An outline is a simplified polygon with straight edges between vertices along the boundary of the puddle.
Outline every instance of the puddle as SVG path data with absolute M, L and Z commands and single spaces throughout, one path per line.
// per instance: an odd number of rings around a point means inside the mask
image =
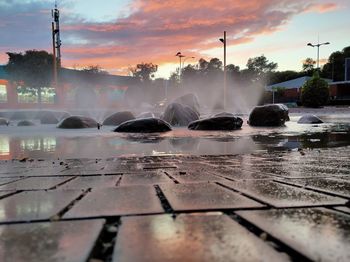
M 337 118 L 329 117 L 329 123 L 314 125 L 296 124 L 298 117 L 291 116 L 291 121 L 286 123 L 286 126 L 275 128 L 265 128 L 251 127 L 244 122 L 242 129 L 230 132 L 210 131 L 193 131 L 186 128 L 176 128 L 172 131 L 160 134 L 137 134 L 115 133 L 111 131 L 113 127 L 104 126 L 101 130 L 93 129 L 70 130 L 58 129 L 53 125 L 40 125 L 29 127 L 4 126 L 0 127 L 0 159 L 4 160 L 23 157 L 48 159 L 53 158 L 101 158 L 136 155 L 156 155 L 179 154 L 206 155 L 229 154 L 242 154 L 265 150 L 297 150 L 301 148 L 317 148 L 350 146 L 350 118 L 342 118 L 340 122 L 336 122 Z

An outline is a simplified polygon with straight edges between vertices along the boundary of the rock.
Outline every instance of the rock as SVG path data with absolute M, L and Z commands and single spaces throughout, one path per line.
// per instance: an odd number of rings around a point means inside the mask
M 59 122 L 57 118 L 53 112 L 51 111 L 46 111 L 42 113 L 41 113 L 39 117 L 41 125 L 42 124 L 57 124 Z
M 36 124 L 31 121 L 27 120 L 21 120 L 23 121 L 19 121 L 17 124 L 17 126 L 33 126 Z
M 317 124 L 324 123 L 321 119 L 314 115 L 310 114 L 305 114 L 307 115 L 304 115 L 299 119 L 297 123 L 300 124 Z
M 190 93 L 179 97 L 172 102 L 174 103 L 178 103 L 189 107 L 199 115 L 200 115 L 199 110 L 200 112 L 200 108 L 199 104 L 198 99 L 195 94 Z
M 226 112 L 221 112 L 212 116 L 213 117 L 222 117 L 223 116 L 234 117 L 234 114 Z
M 288 109 L 285 105 L 281 104 L 269 104 L 271 105 L 258 106 L 253 109 L 249 116 L 248 124 L 252 126 L 282 126 L 287 121 L 289 121 L 288 110 Z
M 243 121 L 240 117 L 228 116 L 219 116 L 217 117 L 212 117 L 195 121 L 190 123 L 188 126 L 188 129 L 193 130 L 235 130 L 240 129 L 243 123 Z
M 80 116 L 70 116 L 60 121 L 57 126 L 59 128 L 71 129 L 80 128 L 96 128 L 97 126 L 97 122 L 93 119 L 88 117 Z
M 119 125 L 124 122 L 135 119 L 135 116 L 129 111 L 122 111 L 113 114 L 109 116 L 103 121 L 103 125 L 110 125 L 115 126 Z
M 135 118 L 139 119 L 144 118 L 153 118 L 156 116 L 151 112 L 144 112 L 140 114 Z
M 9 120 L 5 118 L 0 118 L 0 125 L 9 125 Z
M 173 126 L 186 126 L 191 122 L 199 119 L 199 115 L 193 110 L 189 107 L 178 103 L 172 103 L 167 106 L 163 115 L 162 119 L 169 123 Z
M 128 121 L 123 123 L 117 127 L 114 131 L 115 132 L 122 132 L 141 133 L 165 132 L 172 130 L 170 124 L 160 119 L 156 118 L 145 118 L 143 119 L 137 119 Z

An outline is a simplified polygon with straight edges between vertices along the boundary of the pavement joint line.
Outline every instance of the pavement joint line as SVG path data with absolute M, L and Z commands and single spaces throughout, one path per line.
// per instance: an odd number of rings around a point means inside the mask
M 71 178 L 66 180 L 62 182 L 57 184 L 47 190 L 52 190 L 56 189 L 61 186 L 77 178 L 77 177 L 74 176 L 72 177 Z
M 123 177 L 123 174 L 121 174 L 117 181 L 115 185 L 117 188 L 119 186 Z
M 2 195 L 0 196 L 0 200 L 11 196 L 14 195 L 18 194 L 24 191 L 25 190 L 18 190 L 14 192 L 9 192 L 8 194 Z
M 346 215 L 350 216 L 350 210 L 349 208 L 349 212 L 344 211 L 342 210 L 336 209 L 333 207 L 325 207 L 326 209 L 342 213 L 342 214 L 346 214 Z M 346 205 L 345 207 L 347 207 Z
M 227 212 L 226 215 L 249 231 L 250 232 L 263 241 L 278 252 L 283 253 L 285 253 L 291 260 L 292 261 L 301 261 L 306 262 L 313 261 L 308 258 L 291 247 L 286 244 L 282 241 L 266 232 L 257 226 L 235 213 L 233 213 Z M 272 242 L 276 245 L 272 245 L 268 243 Z
M 174 211 L 162 190 L 159 185 L 155 185 L 153 186 L 156 192 L 156 194 L 160 201 L 162 207 L 166 214 L 167 213 L 174 213 Z
M 216 184 L 222 187 L 227 189 L 228 190 L 233 191 L 248 198 L 253 200 L 261 204 L 265 205 L 269 207 L 273 207 L 272 205 L 262 200 L 260 200 L 260 199 L 253 196 L 249 195 L 245 193 L 235 189 L 229 186 L 223 184 L 219 182 L 213 182 Z
M 10 181 L 0 184 L 0 186 L 8 185 L 8 184 L 16 182 L 22 180 L 26 179 L 26 177 L 21 177 L 23 178 L 20 178 L 16 180 Z
M 333 192 L 325 191 L 321 189 L 317 189 L 312 187 L 299 185 L 283 181 L 277 180 L 273 180 L 273 181 L 278 183 L 287 185 L 292 186 L 303 189 L 310 191 L 317 192 L 315 193 L 320 193 L 336 197 L 342 198 L 348 200 L 350 199 L 350 195 L 349 197 L 339 194 Z
M 50 220 L 54 221 L 58 220 L 62 220 L 61 219 L 65 213 L 67 213 L 74 205 L 88 194 L 91 190 L 91 188 L 84 190 L 83 191 L 78 197 L 73 200 L 65 207 L 57 213 L 57 214 L 50 217 Z
M 165 175 L 171 179 L 175 184 L 180 184 L 180 182 L 175 178 L 168 173 L 169 172 L 163 171 Z

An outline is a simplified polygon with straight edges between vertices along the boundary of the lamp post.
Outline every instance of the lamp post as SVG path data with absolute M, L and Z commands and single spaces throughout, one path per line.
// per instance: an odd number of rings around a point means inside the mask
M 324 45 L 328 45 L 331 43 L 327 42 L 324 42 L 326 43 L 322 43 L 314 44 L 308 43 L 307 46 L 316 47 L 317 47 L 317 70 L 319 70 L 319 50 L 320 46 Z
M 179 58 L 179 83 L 181 87 L 181 72 L 182 62 L 182 58 L 185 57 L 185 56 L 180 53 L 182 52 L 176 52 L 178 53 L 174 56 L 178 56 Z
M 226 110 L 226 88 L 227 90 L 226 86 L 227 84 L 226 81 L 227 83 L 226 74 L 226 31 L 224 31 L 224 38 L 220 38 L 219 40 L 224 44 L 224 110 Z

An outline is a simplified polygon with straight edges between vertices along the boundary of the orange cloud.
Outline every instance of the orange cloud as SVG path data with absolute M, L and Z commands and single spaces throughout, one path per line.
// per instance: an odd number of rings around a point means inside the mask
M 339 6 L 337 4 L 333 3 L 326 3 L 324 4 L 317 4 L 311 5 L 308 11 L 313 12 L 324 13 L 331 12 L 339 8 Z
M 293 1 L 287 0 L 204 0 L 198 1 L 176 0 L 152 0 L 144 1 L 138 0 L 132 3 L 132 13 L 127 17 L 118 19 L 109 23 L 97 23 L 77 22 L 63 25 L 64 34 L 73 40 L 63 46 L 63 65 L 69 65 L 86 63 L 91 64 L 97 64 L 106 69 L 126 68 L 130 65 L 142 62 L 152 62 L 160 65 L 164 63 L 177 63 L 178 59 L 175 54 L 179 51 L 189 56 L 203 57 L 202 52 L 222 46 L 218 40 L 226 29 L 228 37 L 228 45 L 235 45 L 252 41 L 257 36 L 263 34 L 270 34 L 282 28 L 293 16 L 302 12 L 309 12 L 314 11 L 318 12 L 335 9 L 337 5 L 331 4 L 315 5 L 313 0 L 297 0 Z M 74 39 L 85 41 L 84 45 L 74 43 Z

